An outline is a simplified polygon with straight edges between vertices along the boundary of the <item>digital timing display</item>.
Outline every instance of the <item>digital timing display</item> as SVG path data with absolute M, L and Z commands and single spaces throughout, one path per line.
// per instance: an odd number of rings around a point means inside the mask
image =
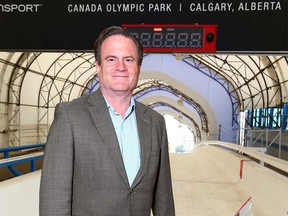
M 140 40 L 145 52 L 216 52 L 216 37 L 217 25 L 166 25 L 157 24 L 159 25 L 145 24 L 136 25 L 132 24 L 127 24 L 122 26 L 130 32 L 130 33 Z

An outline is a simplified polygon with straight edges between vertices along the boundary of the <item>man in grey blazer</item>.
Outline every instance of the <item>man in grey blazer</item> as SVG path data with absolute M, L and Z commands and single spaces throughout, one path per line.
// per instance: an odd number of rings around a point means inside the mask
M 50 129 L 46 146 L 40 186 L 40 216 L 129 216 L 150 216 L 152 210 L 154 216 L 175 216 L 168 150 L 167 136 L 164 119 L 160 114 L 148 107 L 134 100 L 132 94 L 137 84 L 143 57 L 143 49 L 139 41 L 132 36 L 125 30 L 120 27 L 110 27 L 101 32 L 95 43 L 95 48 L 96 67 L 99 77 L 100 88 L 90 95 L 81 97 L 70 102 L 57 104 L 55 111 L 55 117 Z

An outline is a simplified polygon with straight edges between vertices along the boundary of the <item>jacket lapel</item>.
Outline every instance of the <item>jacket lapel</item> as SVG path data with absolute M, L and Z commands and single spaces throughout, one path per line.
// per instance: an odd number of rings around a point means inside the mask
M 141 155 L 141 165 L 137 175 L 131 187 L 135 187 L 141 180 L 144 176 L 148 166 L 149 159 L 151 148 L 151 144 L 152 124 L 150 115 L 146 114 L 147 108 L 141 104 L 136 101 L 135 104 L 136 110 L 136 114 L 138 130 L 139 137 L 140 141 Z
M 89 97 L 88 102 L 90 105 L 88 108 L 92 117 L 93 120 L 109 151 L 113 160 L 117 167 L 121 176 L 128 186 L 129 186 L 128 177 L 127 177 L 124 165 L 117 138 L 113 125 L 112 121 L 110 117 L 108 109 L 104 98 L 99 88 L 96 92 L 92 93 Z

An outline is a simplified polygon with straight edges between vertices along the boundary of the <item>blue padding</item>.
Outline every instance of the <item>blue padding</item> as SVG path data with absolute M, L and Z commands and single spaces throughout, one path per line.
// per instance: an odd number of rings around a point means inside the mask
M 2 153 L 6 152 L 15 151 L 27 149 L 36 148 L 45 147 L 45 144 L 31 144 L 33 145 L 28 145 L 20 146 L 10 147 L 0 148 L 0 153 Z

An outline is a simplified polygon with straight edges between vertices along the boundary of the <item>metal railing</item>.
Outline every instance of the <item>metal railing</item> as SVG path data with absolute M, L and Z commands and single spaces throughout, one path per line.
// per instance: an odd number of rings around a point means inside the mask
M 235 150 L 241 153 L 243 153 L 258 160 L 263 163 L 265 163 L 278 169 L 284 172 L 288 173 L 288 161 L 287 161 L 271 156 L 257 151 L 252 148 L 246 147 L 232 143 L 228 143 L 217 141 L 208 141 L 204 143 L 210 145 L 215 145 L 224 147 L 230 149 Z
M 30 162 L 30 171 L 32 172 L 36 170 L 36 160 L 42 159 L 44 156 L 43 149 L 45 146 L 45 144 L 32 144 L 34 145 L 30 145 L 18 146 L 14 147 L 0 148 L 0 153 L 3 153 L 3 157 L 0 161 L 0 168 L 8 167 L 11 173 L 12 173 L 16 176 L 22 175 L 22 173 L 17 170 L 14 166 L 14 165 L 19 164 L 26 162 Z M 19 151 L 28 150 L 35 150 L 40 149 L 41 151 L 34 153 L 29 153 L 17 156 L 10 157 L 10 152 L 15 152 Z

